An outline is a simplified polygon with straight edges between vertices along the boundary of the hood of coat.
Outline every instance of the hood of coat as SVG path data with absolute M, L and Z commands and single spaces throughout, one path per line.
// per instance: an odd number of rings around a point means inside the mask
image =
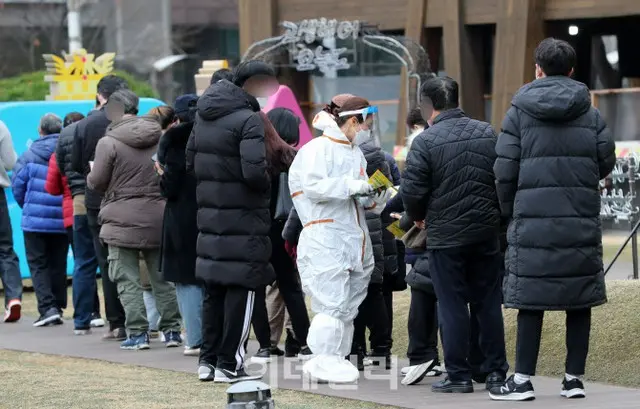
M 512 104 L 533 117 L 540 120 L 565 122 L 575 119 L 587 112 L 591 107 L 590 92 L 586 85 L 565 76 L 552 76 L 539 79 L 523 86 L 513 98 Z
M 184 122 L 186 123 L 181 123 L 167 130 L 161 139 L 167 139 L 168 146 L 179 146 L 184 148 L 187 143 L 194 126 L 194 122 Z
M 208 121 L 212 121 L 229 115 L 234 112 L 244 109 L 248 109 L 256 112 L 260 111 L 260 105 L 256 98 L 249 94 L 241 88 L 226 80 L 221 80 L 209 87 L 199 99 L 197 104 L 198 114 L 204 119 Z
M 389 177 L 387 169 L 388 169 L 388 165 L 383 151 L 372 140 L 364 143 L 359 146 L 367 162 L 367 167 L 366 171 L 368 176 L 372 176 L 378 169 L 382 171 L 385 176 Z
M 43 136 L 32 142 L 29 149 L 38 157 L 44 161 L 48 163 L 51 156 L 55 149 L 59 135 L 60 134 L 50 134 L 52 135 Z
M 333 127 L 338 128 L 334 118 L 330 114 L 325 111 L 320 111 L 314 118 L 312 122 L 312 127 L 320 131 L 325 131 L 328 127 Z
M 107 131 L 106 135 L 111 137 L 133 148 L 140 149 L 145 149 L 157 145 L 162 133 L 161 127 L 157 120 L 149 116 L 134 116 L 125 118 L 110 125 Z

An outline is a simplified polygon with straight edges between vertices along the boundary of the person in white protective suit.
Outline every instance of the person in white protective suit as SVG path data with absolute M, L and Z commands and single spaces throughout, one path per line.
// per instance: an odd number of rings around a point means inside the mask
M 304 228 L 299 238 L 297 263 L 304 291 L 311 299 L 311 307 L 316 314 L 311 323 L 307 341 L 315 356 L 304 364 L 303 372 L 312 379 L 335 383 L 349 383 L 357 381 L 359 373 L 356 367 L 345 358 L 350 353 L 354 329 L 353 322 L 358 312 L 358 308 L 366 296 L 367 289 L 374 264 L 372 249 L 365 218 L 365 210 L 382 211 L 390 195 L 388 191 L 374 192 L 367 180 L 365 159 L 358 145 L 370 138 L 377 110 L 362 98 L 352 97 L 333 110 L 333 122 L 324 127 L 323 135 L 307 143 L 298 153 L 289 171 L 289 185 L 294 204 Z

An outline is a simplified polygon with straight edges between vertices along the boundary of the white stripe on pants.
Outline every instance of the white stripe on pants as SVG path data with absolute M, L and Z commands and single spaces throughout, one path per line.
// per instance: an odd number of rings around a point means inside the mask
M 253 309 L 255 298 L 255 291 L 248 291 L 243 320 L 242 333 L 238 347 L 235 355 L 236 361 L 236 370 L 240 370 L 244 365 L 244 361 L 246 353 L 245 345 L 248 339 L 251 326 L 251 321 Z

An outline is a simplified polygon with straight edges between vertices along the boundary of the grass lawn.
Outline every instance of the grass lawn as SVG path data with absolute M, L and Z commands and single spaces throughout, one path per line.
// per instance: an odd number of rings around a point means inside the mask
M 108 408 L 112 409 L 211 408 L 223 408 L 226 403 L 226 386 L 196 382 L 191 374 L 158 370 L 92 360 L 0 350 L 0 372 L 3 376 L 2 392 L 0 396 L 0 408 L 28 408 L 51 409 L 67 408 L 98 409 Z M 273 395 L 277 408 L 300 409 L 350 408 L 375 409 L 393 408 L 373 404 L 327 397 L 294 391 L 276 390 Z

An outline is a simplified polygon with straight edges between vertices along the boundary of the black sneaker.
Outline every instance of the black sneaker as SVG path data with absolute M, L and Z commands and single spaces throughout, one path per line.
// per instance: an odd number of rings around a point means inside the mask
M 565 377 L 562 382 L 561 396 L 571 399 L 585 398 L 586 396 L 584 385 L 580 379 L 567 380 Z
M 262 363 L 260 364 L 270 363 L 272 360 L 271 352 L 271 348 L 260 348 L 255 355 L 251 357 L 251 362 L 254 363 Z
M 505 382 L 505 378 L 506 378 L 504 374 L 500 372 L 492 372 L 486 377 L 485 381 L 486 385 L 485 386 L 486 390 L 490 390 L 497 387 L 501 387 Z
M 246 372 L 244 368 L 242 368 L 236 371 L 232 371 L 220 368 L 217 368 L 215 372 L 214 382 L 219 383 L 234 383 L 242 381 L 262 379 L 262 375 L 251 375 Z
M 277 357 L 280 357 L 285 355 L 285 352 L 282 350 L 276 345 L 277 346 L 272 346 L 270 349 L 270 354 Z
M 287 336 L 285 340 L 285 357 L 295 357 L 300 353 L 301 347 L 299 341 L 295 337 L 293 333 L 294 332 L 287 328 Z
M 448 377 L 432 385 L 432 392 L 437 393 L 473 393 L 474 391 L 472 381 L 451 381 Z
M 35 327 L 42 327 L 50 325 L 59 325 L 63 324 L 60 313 L 57 309 L 52 307 L 48 310 L 35 321 L 33 325 Z
M 492 400 L 503 401 L 530 401 L 535 399 L 534 389 L 530 380 L 522 384 L 517 384 L 514 379 L 514 374 L 507 379 L 503 386 L 493 388 L 489 391 L 489 395 Z
M 313 358 L 313 353 L 308 346 L 302 346 L 298 355 L 298 358 L 302 360 L 308 360 L 312 358 Z
M 200 362 L 198 368 L 198 372 L 197 370 L 199 380 L 203 382 L 209 382 L 214 381 L 216 371 L 214 366 L 209 364 L 205 362 Z
M 473 372 L 472 377 L 473 382 L 480 384 L 485 384 L 485 383 L 487 379 L 487 374 L 483 373 L 474 373 Z M 503 385 L 502 384 L 502 382 L 500 385 L 496 385 L 499 386 Z

